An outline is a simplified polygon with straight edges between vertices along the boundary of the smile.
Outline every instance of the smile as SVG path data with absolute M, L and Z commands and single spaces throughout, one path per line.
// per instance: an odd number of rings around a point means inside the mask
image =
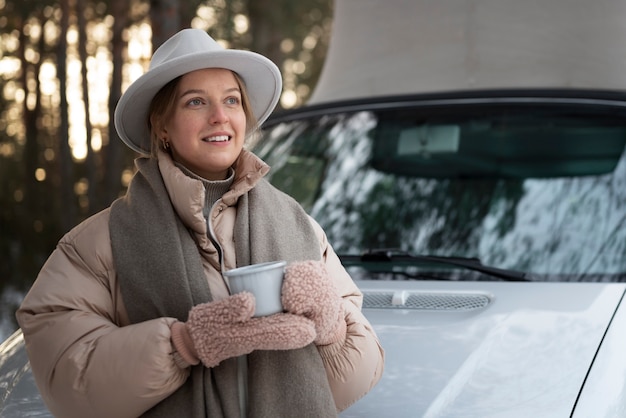
M 220 136 L 215 136 L 204 138 L 203 137 L 202 141 L 207 142 L 225 142 L 229 141 L 231 137 L 227 135 L 218 135 Z

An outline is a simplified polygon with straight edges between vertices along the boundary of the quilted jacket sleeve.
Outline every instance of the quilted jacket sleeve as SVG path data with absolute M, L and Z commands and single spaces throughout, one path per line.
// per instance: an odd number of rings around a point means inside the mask
M 319 237 L 322 249 L 322 254 L 328 271 L 335 281 L 335 285 L 343 299 L 347 326 L 346 340 L 342 342 L 318 347 L 324 364 L 337 409 L 341 411 L 347 408 L 370 391 L 381 378 L 384 366 L 384 351 L 372 327 L 361 311 L 363 295 L 355 283 L 344 268 L 337 255 L 332 248 L 319 224 L 312 220 L 313 225 Z
M 114 271 L 108 229 L 108 209 L 82 223 L 64 237 L 47 261 L 16 314 L 19 324 L 23 331 L 34 377 L 45 402 L 52 413 L 60 417 L 136 417 L 172 393 L 185 381 L 188 372 L 177 367 L 173 361 L 169 327 L 174 319 L 162 318 L 131 325 L 125 319 Z

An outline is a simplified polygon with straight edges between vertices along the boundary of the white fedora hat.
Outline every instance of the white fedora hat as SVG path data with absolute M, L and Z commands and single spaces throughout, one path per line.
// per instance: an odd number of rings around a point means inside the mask
M 114 121 L 116 130 L 124 143 L 137 152 L 144 154 L 151 154 L 151 140 L 148 124 L 148 113 L 151 101 L 159 90 L 172 80 L 189 72 L 206 68 L 224 68 L 236 72 L 244 81 L 250 100 L 252 112 L 260 124 L 271 114 L 279 99 L 282 87 L 282 81 L 279 69 L 271 60 L 257 53 L 241 50 L 225 49 L 221 46 L 204 31 L 199 29 L 184 29 L 171 37 L 158 48 L 153 55 L 148 71 L 131 84 L 121 97 L 115 109 Z

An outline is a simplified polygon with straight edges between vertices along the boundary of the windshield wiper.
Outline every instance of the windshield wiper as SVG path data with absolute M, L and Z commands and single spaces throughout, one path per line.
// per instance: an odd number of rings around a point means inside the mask
M 459 267 L 478 272 L 507 281 L 529 281 L 527 273 L 504 269 L 483 265 L 478 258 L 451 257 L 447 256 L 419 255 L 413 255 L 408 252 L 388 249 L 377 249 L 370 250 L 360 255 L 339 255 L 342 262 L 347 265 L 357 265 L 363 263 L 384 263 L 413 264 L 417 262 L 430 263 Z

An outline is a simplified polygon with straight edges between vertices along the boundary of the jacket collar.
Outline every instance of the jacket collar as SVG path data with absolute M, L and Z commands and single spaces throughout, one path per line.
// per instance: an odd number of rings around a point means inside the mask
M 205 187 L 201 180 L 190 177 L 177 167 L 169 154 L 159 150 L 157 157 L 160 171 L 167 191 L 175 210 L 185 225 L 200 233 L 206 233 L 206 222 L 203 215 L 203 209 L 205 202 Z M 269 171 L 270 167 L 258 157 L 249 151 L 243 150 L 233 165 L 235 172 L 235 178 L 229 191 L 222 196 L 222 202 L 229 207 L 235 205 L 240 196 L 252 189 Z

